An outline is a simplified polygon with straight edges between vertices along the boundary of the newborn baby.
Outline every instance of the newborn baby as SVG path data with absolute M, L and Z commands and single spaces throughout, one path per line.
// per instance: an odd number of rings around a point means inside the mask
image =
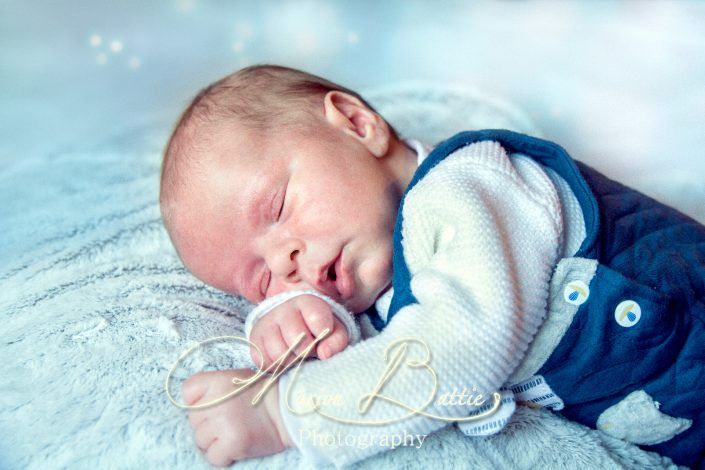
M 468 435 L 486 435 L 504 427 L 518 400 L 561 410 L 568 417 L 672 457 L 678 464 L 698 464 L 705 441 L 703 408 L 691 395 L 703 386 L 705 356 L 702 351 L 705 284 L 705 229 L 690 219 L 575 162 L 556 144 L 507 131 L 476 131 L 455 135 L 428 153 L 418 141 L 404 139 L 356 92 L 303 72 L 271 65 L 246 68 L 217 82 L 200 93 L 179 120 L 164 155 L 160 199 L 164 223 L 181 260 L 193 274 L 214 287 L 258 303 L 288 291 L 314 290 L 326 296 L 296 295 L 257 321 L 250 338 L 263 351 L 263 366 L 271 364 L 304 335 L 295 353 L 303 353 L 307 344 L 322 361 L 309 361 L 281 376 L 264 396 L 264 406 L 252 406 L 255 386 L 215 407 L 190 413 L 197 443 L 214 465 L 227 465 L 238 459 L 268 455 L 296 445 L 314 463 L 348 464 L 385 449 L 384 445 L 350 445 L 370 435 L 424 435 L 456 421 Z M 200 373 L 186 381 L 181 392 L 189 404 L 205 403 L 232 391 L 232 377 L 249 378 L 251 370 Z M 330 309 L 333 301 L 360 315 L 360 322 L 374 327 L 366 340 L 347 348 L 348 330 Z M 437 397 L 459 393 L 494 398 L 498 411 L 488 418 L 466 421 L 479 412 L 468 403 L 450 403 Z M 392 375 L 385 375 L 391 358 L 399 359 Z M 327 329 L 332 333 L 321 341 L 314 340 Z

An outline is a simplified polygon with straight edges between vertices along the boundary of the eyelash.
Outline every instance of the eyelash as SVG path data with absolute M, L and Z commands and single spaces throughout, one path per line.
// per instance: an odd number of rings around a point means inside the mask
M 284 193 L 281 199 L 281 205 L 276 219 L 278 222 L 283 212 L 286 196 L 286 186 L 284 189 Z
M 269 287 L 271 280 L 271 271 L 267 269 L 263 274 L 261 282 L 262 297 L 266 299 L 266 293 Z M 279 221 L 283 212 L 286 196 L 286 191 L 287 187 L 284 188 L 284 193 L 281 199 L 281 203 L 279 211 L 275 220 Z M 266 284 L 264 283 L 266 278 Z
M 266 298 L 266 293 L 269 287 L 269 286 L 271 279 L 271 271 L 267 270 L 266 269 L 264 274 L 263 272 L 261 283 L 262 284 L 261 288 L 262 292 L 261 292 L 263 299 Z M 266 280 L 266 288 L 265 285 L 265 278 Z

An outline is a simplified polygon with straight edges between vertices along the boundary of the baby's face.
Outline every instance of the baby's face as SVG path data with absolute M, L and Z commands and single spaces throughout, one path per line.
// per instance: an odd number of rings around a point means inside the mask
M 366 147 L 352 137 L 341 132 L 332 137 L 309 137 L 286 131 L 266 136 L 231 125 L 216 130 L 205 150 L 214 158 L 204 171 L 202 180 L 194 183 L 181 200 L 173 236 L 183 262 L 192 273 L 205 282 L 227 292 L 243 295 L 253 303 L 286 290 L 313 288 L 330 296 L 354 312 L 364 312 L 391 283 L 392 265 L 392 236 L 401 194 L 399 186 L 383 161 L 368 152 Z

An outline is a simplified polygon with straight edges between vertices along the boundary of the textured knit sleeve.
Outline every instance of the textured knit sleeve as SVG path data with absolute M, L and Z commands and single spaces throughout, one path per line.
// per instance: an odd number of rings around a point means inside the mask
M 349 348 L 326 361 L 309 361 L 283 375 L 279 382 L 280 401 L 285 427 L 303 454 L 317 464 L 331 463 L 341 467 L 392 447 L 393 440 L 430 433 L 470 414 L 473 406 L 441 404 L 437 401 L 443 394 L 463 391 L 488 398 L 503 385 L 522 358 L 544 317 L 550 277 L 561 242 L 562 222 L 558 197 L 552 183 L 539 166 L 528 158 L 510 158 L 498 143 L 486 141 L 463 147 L 441 161 L 407 193 L 402 216 L 403 254 L 411 275 L 411 289 L 418 302 L 400 309 L 381 333 Z M 397 359 L 398 363 L 391 373 L 387 367 Z M 312 399 L 317 400 L 317 410 L 312 410 Z M 369 402 L 371 392 L 378 396 Z

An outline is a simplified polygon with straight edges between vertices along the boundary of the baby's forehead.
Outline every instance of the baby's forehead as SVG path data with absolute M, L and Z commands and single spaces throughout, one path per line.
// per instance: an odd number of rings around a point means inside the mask
M 273 152 L 269 152 L 265 142 L 258 137 L 226 132 L 212 135 L 210 139 L 210 144 L 202 149 L 201 164 L 198 170 L 201 190 L 209 192 L 215 196 L 231 197 L 242 194 L 246 195 L 265 184 L 268 175 L 276 173 L 279 166 L 280 160 Z
M 266 137 L 260 133 L 228 121 L 221 122 L 210 122 L 200 125 L 193 129 L 188 137 L 191 141 L 190 149 L 191 156 L 187 159 L 199 162 L 201 168 L 211 168 L 222 169 L 233 166 L 255 167 L 260 166 L 260 150 L 266 146 Z

